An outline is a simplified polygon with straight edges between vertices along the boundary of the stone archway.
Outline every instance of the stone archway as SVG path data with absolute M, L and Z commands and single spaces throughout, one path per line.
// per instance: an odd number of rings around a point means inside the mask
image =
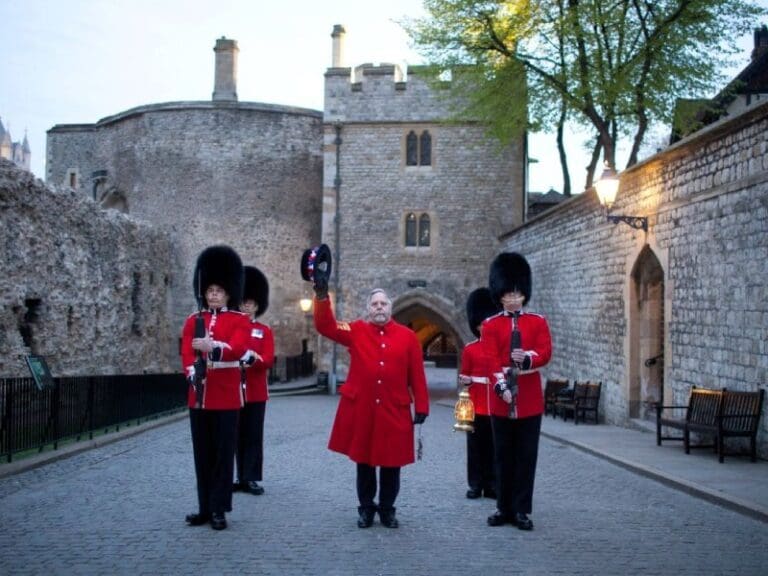
M 654 403 L 663 401 L 664 397 L 664 293 L 664 271 L 659 260 L 647 244 L 639 254 L 631 274 L 630 302 L 629 390 L 629 418 L 655 419 Z
M 421 345 L 425 361 L 432 362 L 439 368 L 454 368 L 458 366 L 458 357 L 461 339 L 448 319 L 426 302 L 419 299 L 410 298 L 394 302 L 393 311 L 393 319 L 413 329 L 417 336 Z

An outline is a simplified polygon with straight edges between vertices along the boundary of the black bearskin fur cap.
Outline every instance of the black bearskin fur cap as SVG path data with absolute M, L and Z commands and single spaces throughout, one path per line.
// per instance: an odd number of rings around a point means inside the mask
M 499 308 L 492 298 L 489 288 L 483 287 L 475 290 L 469 294 L 466 304 L 466 312 L 470 329 L 476 337 L 480 338 L 479 326 L 485 319 L 499 312 Z
M 515 252 L 507 252 L 497 255 L 490 266 L 489 281 L 489 288 L 494 301 L 500 303 L 501 297 L 506 293 L 518 290 L 524 295 L 523 305 L 527 304 L 531 296 L 531 269 L 525 257 Z
M 244 278 L 243 266 L 240 256 L 230 247 L 223 244 L 209 247 L 202 251 L 198 257 L 193 278 L 193 289 L 199 306 L 205 306 L 205 292 L 210 285 L 216 284 L 222 287 L 229 295 L 228 308 L 237 310 L 242 298 Z
M 269 302 L 269 286 L 267 278 L 258 268 L 250 266 L 245 266 L 245 277 L 243 295 L 243 301 L 248 300 L 254 300 L 257 305 L 257 310 L 254 317 L 259 317 L 267 310 Z

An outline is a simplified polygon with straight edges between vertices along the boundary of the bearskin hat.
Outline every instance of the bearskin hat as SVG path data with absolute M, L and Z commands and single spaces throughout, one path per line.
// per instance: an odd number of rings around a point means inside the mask
M 259 317 L 267 310 L 269 302 L 269 286 L 267 278 L 258 268 L 250 266 L 245 266 L 244 271 L 245 277 L 243 295 L 243 301 L 248 300 L 254 300 L 257 305 L 257 310 L 254 317 Z
M 505 252 L 496 256 L 490 267 L 489 280 L 489 287 L 493 300 L 498 303 L 503 295 L 508 292 L 519 291 L 524 295 L 523 305 L 527 304 L 531 296 L 531 269 L 524 256 L 515 252 Z
M 494 301 L 488 288 L 483 287 L 475 290 L 469 294 L 466 304 L 466 312 L 470 329 L 475 336 L 479 338 L 480 334 L 478 327 L 487 318 L 495 314 L 499 311 L 498 305 Z
M 216 284 L 222 287 L 229 295 L 228 308 L 237 309 L 242 299 L 243 287 L 243 265 L 240 257 L 234 249 L 225 245 L 217 245 L 209 247 L 202 251 L 198 257 L 193 278 L 193 287 L 195 295 L 198 300 L 198 305 L 202 307 L 205 302 L 205 292 L 210 285 Z

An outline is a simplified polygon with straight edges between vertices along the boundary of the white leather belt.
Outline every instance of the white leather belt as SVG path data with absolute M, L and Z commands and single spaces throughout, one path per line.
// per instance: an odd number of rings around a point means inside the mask
M 531 369 L 527 370 L 520 370 L 516 373 L 519 375 L 524 375 L 531 374 L 539 372 L 539 369 Z M 504 374 L 506 374 L 510 371 L 510 367 L 508 366 L 503 368 Z
M 227 362 L 217 361 L 207 363 L 207 367 L 212 369 L 233 368 L 239 368 L 240 364 L 239 361 L 231 361 Z
M 489 383 L 490 379 L 486 377 L 482 377 L 473 376 L 469 377 L 472 383 L 487 384 Z

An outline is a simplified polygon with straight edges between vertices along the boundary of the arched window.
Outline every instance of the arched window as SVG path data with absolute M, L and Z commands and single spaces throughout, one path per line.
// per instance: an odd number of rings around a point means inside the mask
M 424 130 L 421 135 L 419 141 L 419 165 L 424 166 L 431 166 L 431 136 L 428 130 Z
M 418 139 L 416 134 L 413 130 L 408 133 L 406 140 L 406 166 L 414 166 L 418 165 Z
M 431 166 L 432 162 L 432 137 L 429 131 L 425 130 L 418 136 L 414 130 L 410 130 L 406 136 L 406 166 Z
M 405 215 L 405 247 L 429 247 L 431 244 L 431 220 L 429 214 L 425 212 L 419 214 L 411 212 Z
M 417 246 L 417 221 L 415 213 L 410 213 L 406 215 L 405 230 L 405 246 Z
M 426 213 L 422 213 L 419 219 L 418 236 L 418 246 L 430 246 L 430 216 Z

